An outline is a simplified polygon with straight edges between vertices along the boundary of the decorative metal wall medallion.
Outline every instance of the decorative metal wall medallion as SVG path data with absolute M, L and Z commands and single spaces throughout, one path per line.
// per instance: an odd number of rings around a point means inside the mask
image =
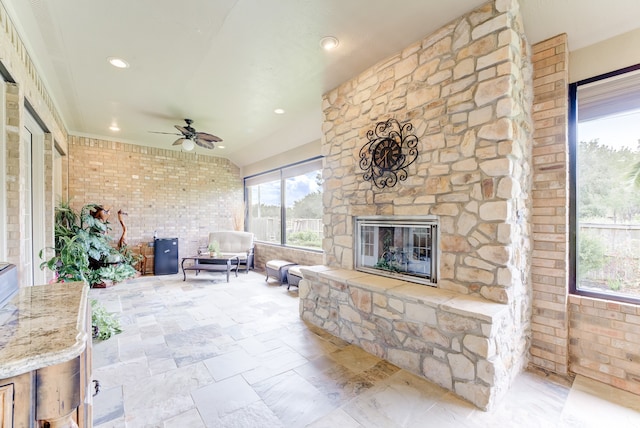
M 378 188 L 393 187 L 397 182 L 406 180 L 408 176 L 408 166 L 416 161 L 418 154 L 417 144 L 419 139 L 411 133 L 413 128 L 412 123 L 405 123 L 402 127 L 396 119 L 390 119 L 385 122 L 378 122 L 373 130 L 367 132 L 368 141 L 360 150 L 359 155 L 360 159 L 359 164 L 364 173 L 363 178 L 368 181 L 372 181 Z

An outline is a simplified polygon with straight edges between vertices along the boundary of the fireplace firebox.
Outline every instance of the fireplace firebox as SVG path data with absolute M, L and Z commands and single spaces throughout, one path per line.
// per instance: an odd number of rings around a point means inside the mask
M 410 216 L 402 217 L 364 216 L 355 218 L 354 239 L 355 270 L 435 286 L 438 278 L 438 264 L 439 244 L 438 219 L 434 216 Z

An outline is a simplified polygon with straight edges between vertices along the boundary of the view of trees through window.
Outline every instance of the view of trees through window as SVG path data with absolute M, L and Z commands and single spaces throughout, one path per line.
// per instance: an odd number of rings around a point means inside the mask
M 257 240 L 291 246 L 315 249 L 321 249 L 323 233 L 322 226 L 322 187 L 321 164 L 318 160 L 248 178 L 245 183 L 247 202 L 249 209 L 248 230 L 254 233 Z
M 285 243 L 289 245 L 303 247 L 322 248 L 322 181 L 320 171 L 313 171 L 301 176 L 286 179 L 285 192 L 287 226 L 286 229 L 286 239 Z
M 257 240 L 275 243 L 280 243 L 281 239 L 281 203 L 280 180 L 257 184 L 254 186 L 247 186 L 247 190 L 250 210 L 249 217 L 249 231 L 253 232 Z
M 627 87 L 618 91 L 605 79 L 588 85 L 583 93 L 578 86 L 577 95 L 577 134 L 575 150 L 575 182 L 576 200 L 575 204 L 576 260 L 576 290 L 584 291 L 640 300 L 640 99 L 637 106 L 625 104 L 625 95 L 618 101 L 616 93 L 629 94 Z M 622 79 L 618 76 L 613 84 L 620 88 Z

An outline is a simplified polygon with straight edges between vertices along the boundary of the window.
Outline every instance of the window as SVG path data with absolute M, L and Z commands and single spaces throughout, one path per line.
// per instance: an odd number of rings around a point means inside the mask
M 250 186 L 246 185 L 246 193 L 248 198 L 249 216 L 249 231 L 253 232 L 257 240 L 275 243 L 281 243 L 282 218 L 281 211 L 282 203 L 281 185 L 279 174 L 271 174 L 262 178 L 267 181 Z
M 323 233 L 322 216 L 323 212 L 322 197 L 322 160 L 318 158 L 312 160 L 289 166 L 250 177 L 245 178 L 245 193 L 247 201 L 248 213 L 248 230 L 255 234 L 256 240 L 290 246 L 321 250 Z
M 572 241 L 571 250 L 572 271 L 571 291 L 577 294 L 628 302 L 640 302 L 640 127 L 640 65 L 582 81 L 570 85 L 570 135 L 571 195 L 570 220 Z

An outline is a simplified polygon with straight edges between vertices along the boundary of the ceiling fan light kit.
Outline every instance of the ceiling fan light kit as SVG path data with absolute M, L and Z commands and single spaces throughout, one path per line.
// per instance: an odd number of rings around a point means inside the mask
M 184 138 L 186 139 L 182 139 L 182 148 L 186 151 L 191 151 L 195 148 L 195 144 L 192 140 L 188 139 Z

